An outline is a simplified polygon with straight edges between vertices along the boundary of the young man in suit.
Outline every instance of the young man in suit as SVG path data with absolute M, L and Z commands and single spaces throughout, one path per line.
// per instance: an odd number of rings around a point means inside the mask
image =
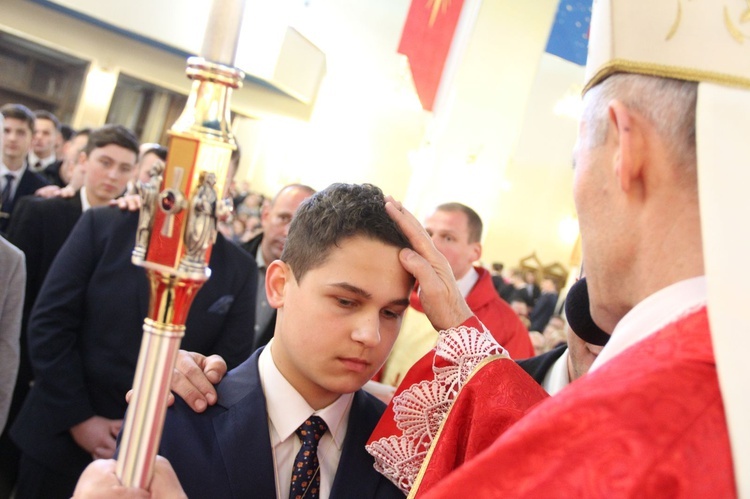
M 140 214 L 114 207 L 87 210 L 81 217 L 52 264 L 32 310 L 28 328 L 30 360 L 34 369 L 35 381 L 11 430 L 11 437 L 22 451 L 17 489 L 18 498 L 69 498 L 79 475 L 92 458 L 112 457 L 126 407 L 125 393 L 131 388 L 149 300 L 149 282 L 143 269 L 130 263 Z M 186 321 L 185 347 L 207 354 L 222 354 L 233 367 L 247 359 L 251 352 L 257 268 L 246 253 L 219 235 L 213 248 L 209 264 L 213 275 L 196 295 Z
M 18 104 L 7 104 L 0 108 L 0 113 L 4 116 L 3 133 L 2 164 L 0 164 L 0 233 L 4 233 L 8 226 L 15 205 L 18 199 L 32 194 L 38 189 L 47 185 L 48 181 L 40 175 L 30 171 L 27 162 L 27 158 L 31 145 L 34 129 L 35 116 L 26 106 Z
M 104 206 L 124 192 L 127 182 L 133 178 L 138 147 L 138 140 L 130 130 L 118 125 L 107 125 L 91 132 L 88 143 L 79 154 L 78 161 L 85 172 L 84 185 L 74 196 L 45 199 L 29 196 L 20 200 L 14 210 L 14 216 L 8 228 L 8 239 L 26 254 L 27 277 L 21 336 L 21 360 L 8 425 L 9 429 L 29 391 L 33 376 L 27 346 L 27 327 L 31 310 L 52 262 L 83 212 L 92 207 Z M 17 475 L 20 453 L 5 431 L 0 440 L 0 464 L 3 483 L 13 484 Z
M 364 451 L 366 441 L 384 409 L 384 404 L 360 389 L 381 366 L 395 341 L 414 279 L 400 263 L 399 254 L 410 243 L 387 214 L 382 192 L 374 186 L 334 184 L 302 203 L 293 219 L 281 259 L 269 263 L 266 273 L 266 290 L 269 302 L 278 313 L 272 342 L 230 373 L 218 386 L 218 403 L 199 415 L 180 399 L 168 412 L 160 453 L 171 461 L 188 497 L 288 497 L 295 488 L 293 468 L 306 449 L 295 434 L 302 423 L 320 418 L 324 427 L 309 476 L 298 491 L 306 497 L 403 497 L 397 488 L 373 469 L 373 459 Z
M 28 154 L 28 163 L 31 170 L 42 175 L 47 168 L 56 164 L 59 168 L 58 158 L 56 155 L 55 147 L 60 133 L 60 122 L 54 114 L 44 110 L 38 110 L 34 112 L 35 121 L 34 124 L 34 132 L 31 147 Z
M 52 185 L 64 188 L 65 184 L 60 175 L 60 170 L 64 157 L 62 149 L 63 141 L 62 126 L 58 118 L 51 112 L 44 110 L 38 110 L 34 112 L 35 118 L 35 129 L 31 147 L 28 157 L 29 168 L 43 177 Z
M 107 206 L 111 200 L 122 195 L 129 180 L 133 179 L 139 142 L 132 131 L 119 125 L 106 125 L 92 132 L 87 144 L 79 154 L 79 160 L 84 172 L 84 184 L 75 196 L 68 198 L 61 197 L 46 199 L 28 197 L 20 201 L 15 210 L 15 216 L 8 228 L 8 239 L 25 252 L 29 268 L 27 290 L 33 291 L 30 297 L 27 293 L 27 308 L 30 309 L 52 261 L 83 212 L 92 207 Z

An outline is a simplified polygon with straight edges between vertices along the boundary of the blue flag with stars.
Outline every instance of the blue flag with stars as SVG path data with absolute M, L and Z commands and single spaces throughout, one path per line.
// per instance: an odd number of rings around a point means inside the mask
M 569 0 L 561 0 L 556 15 L 547 44 L 546 52 L 582 66 L 586 64 L 592 4 L 593 0 L 583 0 L 579 1 Z

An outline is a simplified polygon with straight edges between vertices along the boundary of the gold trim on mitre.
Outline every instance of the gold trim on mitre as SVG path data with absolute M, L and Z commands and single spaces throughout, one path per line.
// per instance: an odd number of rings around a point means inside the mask
M 619 59 L 615 59 L 603 65 L 586 84 L 582 91 L 583 95 L 591 88 L 615 73 L 623 73 L 638 74 L 698 82 L 710 82 L 742 88 L 750 89 L 750 78 L 741 77 L 724 73 L 701 70 L 690 68 Z
M 699 82 L 709 82 L 732 87 L 750 88 L 750 0 L 667 0 L 656 2 L 641 0 L 593 0 L 588 55 L 584 80 L 584 93 L 607 77 L 618 72 L 639 74 Z

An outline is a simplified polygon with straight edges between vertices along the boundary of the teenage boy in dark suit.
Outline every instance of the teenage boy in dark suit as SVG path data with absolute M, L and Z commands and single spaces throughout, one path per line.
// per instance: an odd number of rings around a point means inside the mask
M 381 366 L 395 341 L 414 279 L 401 265 L 398 253 L 410 243 L 386 212 L 383 194 L 376 186 L 335 184 L 304 201 L 295 215 L 281 259 L 269 263 L 266 274 L 266 290 L 270 304 L 279 311 L 273 340 L 232 372 L 218 385 L 218 403 L 199 415 L 180 399 L 168 412 L 160 453 L 170 460 L 188 497 L 289 497 L 295 457 L 303 446 L 294 431 L 307 420 L 320 417 L 326 427 L 317 450 L 319 464 L 307 485 L 307 497 L 404 497 L 395 486 L 374 470 L 372 458 L 365 452 L 365 443 L 383 411 L 385 405 L 360 389 Z

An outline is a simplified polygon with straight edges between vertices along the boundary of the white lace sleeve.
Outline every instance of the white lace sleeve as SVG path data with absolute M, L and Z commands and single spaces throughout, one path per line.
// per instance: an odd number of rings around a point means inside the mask
M 367 446 L 367 450 L 375 459 L 375 469 L 388 478 L 403 491 L 408 494 L 413 485 L 432 442 L 452 404 L 467 379 L 477 365 L 487 357 L 506 353 L 482 324 L 482 331 L 464 326 L 439 332 L 439 337 L 432 364 L 432 378 L 414 383 L 394 398 L 392 403 L 396 425 L 401 434 L 381 438 Z

